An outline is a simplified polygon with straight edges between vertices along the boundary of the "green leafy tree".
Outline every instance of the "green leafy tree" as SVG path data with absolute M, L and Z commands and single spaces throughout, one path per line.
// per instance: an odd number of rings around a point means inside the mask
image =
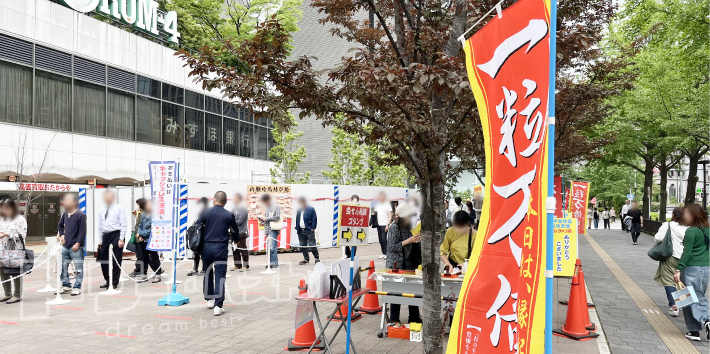
M 368 153 L 366 147 L 361 145 L 357 136 L 353 134 L 348 133 L 341 129 L 333 128 L 332 131 L 334 135 L 332 139 L 332 146 L 331 150 L 333 154 L 332 161 L 326 165 L 331 169 L 322 171 L 323 175 L 331 180 L 333 184 L 346 185 L 367 185 L 369 181 L 370 173 L 367 163 Z
M 281 183 L 292 184 L 300 184 L 309 183 L 311 176 L 310 170 L 302 176 L 297 175 L 298 166 L 305 161 L 306 155 L 306 148 L 298 144 L 303 133 L 296 131 L 297 124 L 292 114 L 288 113 L 288 118 L 291 122 L 287 126 L 275 121 L 274 126 L 273 138 L 276 145 L 271 148 L 269 152 L 269 158 L 273 160 L 276 164 L 270 170 L 273 184 Z
M 464 191 L 459 191 L 455 189 L 451 191 L 451 193 L 454 198 L 459 197 L 464 201 L 471 200 L 473 199 L 473 193 L 471 189 L 467 189 Z

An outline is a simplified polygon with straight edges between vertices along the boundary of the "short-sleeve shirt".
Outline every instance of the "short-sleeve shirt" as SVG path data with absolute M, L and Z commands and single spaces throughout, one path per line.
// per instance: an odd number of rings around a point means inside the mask
M 388 225 L 389 216 L 389 212 L 392 212 L 392 208 L 389 202 L 383 202 L 385 203 L 379 202 L 375 207 L 375 212 L 377 213 L 377 217 L 378 225 L 380 226 L 384 226 Z
M 636 224 L 640 224 L 641 222 L 641 217 L 642 213 L 640 209 L 636 209 L 634 210 L 632 209 L 628 211 L 627 216 L 631 217 L 632 219 L 632 223 Z

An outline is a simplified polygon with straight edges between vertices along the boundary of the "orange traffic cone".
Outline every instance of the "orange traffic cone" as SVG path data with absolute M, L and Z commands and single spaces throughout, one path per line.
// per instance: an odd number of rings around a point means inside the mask
M 316 335 L 313 321 L 310 321 L 295 329 L 295 339 L 289 339 L 287 346 L 285 350 L 291 351 L 304 350 L 308 350 L 316 340 Z M 301 279 L 299 286 L 299 295 L 307 294 L 307 287 L 304 279 Z M 313 346 L 313 351 L 320 351 L 325 349 L 325 345 L 320 341 Z
M 572 281 L 572 283 L 569 304 L 565 324 L 558 330 L 553 330 L 553 334 L 574 339 L 579 341 L 583 341 L 598 337 L 598 334 L 588 331 L 585 326 L 582 311 L 589 312 L 583 301 L 579 293 L 579 278 L 576 271 Z
M 580 285 L 582 289 L 582 291 L 586 296 L 586 283 L 583 274 L 580 274 L 579 281 L 580 279 Z M 581 267 L 581 262 L 579 258 L 578 260 L 577 258 L 575 267 Z M 587 303 L 588 308 L 589 307 L 594 309 L 595 305 L 591 303 Z M 559 301 L 560 304 L 564 305 L 568 305 L 568 301 Z
M 336 314 L 332 316 L 332 321 L 347 321 L 348 304 L 347 300 L 340 305 L 340 311 L 336 312 Z M 354 310 L 353 308 L 353 311 L 351 317 L 351 322 L 354 322 L 362 318 L 362 315 Z M 328 316 L 330 320 L 331 316 Z M 343 316 L 340 315 L 342 312 Z
M 586 291 L 584 284 L 584 277 L 582 268 L 581 263 L 578 267 L 579 279 L 580 286 L 578 288 L 581 304 L 588 304 L 587 300 Z M 588 306 L 582 306 L 583 309 L 582 313 L 585 326 L 586 329 L 592 331 L 596 330 L 596 325 L 590 322 Z
M 382 307 L 379 303 L 379 299 L 378 295 L 368 293 L 364 295 L 363 306 L 359 307 L 354 310 L 368 314 L 376 314 L 381 313 Z M 375 267 L 374 262 L 372 259 L 369 264 L 368 271 L 368 275 L 367 279 L 366 286 L 370 291 L 377 291 L 377 281 L 371 278 L 372 275 L 375 271 Z

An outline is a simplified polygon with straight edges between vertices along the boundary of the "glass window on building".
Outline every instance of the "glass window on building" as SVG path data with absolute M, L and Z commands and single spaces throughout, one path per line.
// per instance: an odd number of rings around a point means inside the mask
M 142 96 L 137 96 L 137 140 L 141 142 L 160 144 L 161 140 L 162 121 L 161 120 L 161 106 L 160 101 L 155 100 Z
M 238 121 L 233 119 L 224 118 L 224 153 L 232 155 L 238 155 L 239 145 L 239 139 L 238 141 L 239 132 Z
M 213 114 L 205 113 L 205 150 L 211 152 L 221 153 L 222 121 L 222 117 Z
M 81 81 L 75 80 L 74 91 L 74 112 L 72 126 L 72 131 L 79 133 L 103 136 L 106 134 L 106 96 L 105 87 Z
M 180 104 L 183 104 L 184 89 L 171 85 L 163 83 L 162 86 L 162 96 L 163 100 L 165 100 Z
M 222 101 L 216 98 L 211 97 L 207 96 L 205 99 L 205 109 L 206 111 L 214 113 L 220 115 L 222 114 Z
M 148 78 L 142 76 L 138 76 L 137 84 L 138 82 L 137 91 L 138 93 L 156 98 L 160 98 L 160 83 L 159 81 Z
M 236 119 L 239 119 L 239 108 L 236 107 L 230 103 L 225 101 L 223 104 L 223 111 L 225 116 Z
M 114 138 L 126 140 L 135 140 L 134 131 L 135 121 L 134 116 L 135 108 L 134 104 L 135 98 L 135 94 L 130 94 L 115 90 L 109 89 L 107 99 L 107 136 Z
M 64 130 L 69 131 L 71 128 L 70 122 L 71 112 L 71 93 L 72 87 L 70 78 L 43 71 L 36 70 L 35 85 L 36 83 L 34 103 L 35 113 L 34 125 L 40 127 L 58 130 Z
M 204 108 L 204 95 L 192 91 L 186 90 L 185 93 L 185 105 L 196 109 L 203 110 Z
M 163 101 L 162 110 L 162 144 L 165 145 L 177 147 L 183 147 L 183 113 L 184 107 L 164 102 Z
M 205 132 L 204 125 L 204 113 L 193 109 L 185 108 L 185 147 L 187 148 L 199 150 L 204 150 L 204 136 Z
M 240 144 L 240 156 L 247 157 L 253 157 L 254 134 L 253 132 L 254 126 L 251 124 L 243 122 L 240 122 L 239 126 L 240 130 L 240 134 L 239 138 Z
M 0 61 L 0 121 L 10 123 L 31 125 L 32 120 L 32 69 L 27 67 L 22 66 Z
M 274 138 L 272 129 L 268 129 L 267 131 L 268 135 L 268 140 L 269 144 L 268 146 L 269 152 L 276 144 L 276 142 Z M 275 158 L 271 158 L 271 160 L 275 160 Z
M 255 134 L 257 142 L 256 149 L 256 158 L 264 160 L 268 159 L 268 143 L 267 128 L 259 126 L 255 127 Z
M 246 121 L 252 123 L 254 122 L 254 118 L 253 115 L 249 109 L 244 108 L 240 108 L 240 118 L 241 120 Z

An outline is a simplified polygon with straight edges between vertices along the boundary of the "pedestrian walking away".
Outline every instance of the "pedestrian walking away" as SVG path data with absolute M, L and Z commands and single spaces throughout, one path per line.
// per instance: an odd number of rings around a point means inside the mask
M 65 194 L 61 201 L 65 211 L 60 218 L 58 225 L 57 242 L 62 245 L 62 249 L 61 253 L 62 259 L 61 277 L 62 287 L 56 291 L 62 294 L 69 293 L 73 296 L 80 295 L 82 286 L 86 235 L 86 216 L 82 211 L 78 209 L 78 201 L 75 194 Z M 74 266 L 75 284 L 72 286 L 68 270 L 69 264 L 73 262 Z
M 235 220 L 234 214 L 223 208 L 227 201 L 227 197 L 226 193 L 222 191 L 218 191 L 214 196 L 214 206 L 203 213 L 196 222 L 198 224 L 204 224 L 204 232 L 202 248 L 200 252 L 203 264 L 203 270 L 204 274 L 203 283 L 203 291 L 204 297 L 208 302 L 208 308 L 213 309 L 213 315 L 218 316 L 224 314 L 223 304 L 225 297 L 225 288 L 229 241 L 230 237 L 229 230 L 238 230 L 239 228 Z
M 631 205 L 627 215 L 631 220 L 631 225 L 630 229 L 632 240 L 632 244 L 636 246 L 641 229 L 643 226 L 643 221 L 642 211 L 638 207 L 638 203 L 634 201 Z
M 263 194 L 261 197 L 262 206 L 265 211 L 263 216 L 259 216 L 258 218 L 264 226 L 265 234 L 268 238 L 267 247 L 269 247 L 269 253 L 270 257 L 269 262 L 271 268 L 278 268 L 278 240 L 282 226 L 281 207 L 273 200 L 269 194 Z M 268 264 L 265 268 L 269 268 Z
M 693 287 L 697 297 L 698 301 L 683 309 L 684 320 L 688 331 L 685 335 L 689 340 L 700 341 L 700 333 L 704 328 L 706 338 L 710 341 L 710 310 L 706 294 L 710 273 L 710 225 L 704 210 L 698 204 L 691 204 L 684 207 L 683 212 L 683 221 L 688 228 L 683 239 L 683 251 L 677 265 L 674 279 L 677 284 L 681 282 L 688 287 Z
M 233 256 L 234 266 L 231 270 L 249 270 L 249 252 L 247 248 L 248 232 L 248 212 L 246 208 L 243 204 L 243 196 L 237 192 L 232 199 L 235 205 L 233 212 L 238 229 L 236 230 L 230 230 L 231 234 L 233 249 Z
M 97 260 L 101 263 L 102 272 L 105 282 L 100 288 L 118 287 L 120 276 L 123 250 L 125 238 L 127 230 L 127 222 L 124 208 L 115 202 L 115 192 L 108 190 L 103 194 L 104 208 L 99 212 L 98 227 L 98 242 L 99 248 Z M 112 273 L 112 278 L 113 284 L 109 284 L 109 259 L 110 245 L 113 245 L 113 253 L 112 260 L 113 264 Z
M 680 258 L 683 252 L 683 241 L 687 227 L 682 225 L 682 210 L 679 206 L 673 209 L 671 221 L 662 224 L 654 238 L 656 243 L 662 243 L 669 229 L 670 231 L 673 250 L 672 256 L 665 260 L 660 262 L 656 273 L 654 279 L 659 285 L 664 287 L 669 304 L 669 315 L 679 317 L 679 310 L 672 295 L 671 294 L 676 291 L 676 283 L 673 278 L 677 266 Z
M 622 206 L 621 213 L 622 229 L 624 231 L 628 232 L 630 231 L 627 227 L 624 221 L 630 208 L 629 204 L 629 200 L 626 200 L 624 205 Z
M 393 210 L 384 192 L 380 192 L 378 196 L 377 202 L 375 209 L 377 224 L 378 239 L 380 244 L 382 255 L 380 258 L 386 258 L 388 248 L 387 247 L 388 238 L 387 234 L 389 230 L 390 224 L 393 219 Z
M 300 208 L 297 212 L 296 217 L 296 229 L 304 258 L 299 264 L 304 265 L 310 263 L 309 251 L 312 253 L 316 263 L 320 262 L 317 244 L 315 237 L 315 231 L 317 227 L 317 215 L 315 209 L 311 206 L 309 206 L 305 197 L 300 197 L 298 200 Z M 353 247 L 351 252 L 356 252 L 355 247 Z
M 6 199 L 1 206 L 0 231 L 0 250 L 6 250 L 10 245 L 14 243 L 14 249 L 24 249 L 25 242 L 27 234 L 27 223 L 25 219 L 19 212 L 19 208 L 16 202 L 11 199 Z M 5 302 L 9 304 L 22 301 L 22 297 L 23 277 L 19 276 L 10 282 L 11 275 L 7 273 L 5 268 L 0 267 L 0 280 L 2 284 L 4 292 L 4 297 L 0 298 L 0 302 Z

